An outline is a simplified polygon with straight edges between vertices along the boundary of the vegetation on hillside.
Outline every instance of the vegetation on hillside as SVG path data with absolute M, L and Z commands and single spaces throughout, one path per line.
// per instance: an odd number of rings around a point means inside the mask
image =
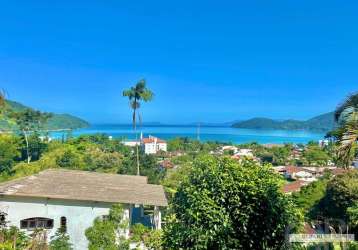
M 77 117 L 67 114 L 51 114 L 51 116 L 43 125 L 43 129 L 48 130 L 76 129 L 81 128 L 89 127 L 89 123 Z M 27 112 L 28 111 L 35 112 L 35 110 L 29 107 L 23 105 L 17 102 L 6 100 L 5 104 L 6 106 L 6 112 L 4 108 L 4 115 L 0 119 L 0 130 L 17 130 L 20 128 L 12 120 L 12 118 L 10 114 L 15 113 Z
M 328 113 L 317 116 L 305 121 L 293 120 L 286 120 L 282 121 L 265 118 L 253 118 L 245 121 L 241 121 L 233 124 L 232 126 L 236 128 L 260 129 L 271 129 L 294 130 L 308 130 L 323 131 L 327 131 L 331 130 L 335 127 L 334 114 L 333 112 Z

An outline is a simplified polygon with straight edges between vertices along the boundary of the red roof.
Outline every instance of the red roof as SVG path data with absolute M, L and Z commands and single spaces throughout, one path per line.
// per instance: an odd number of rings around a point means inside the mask
M 158 138 L 152 137 L 148 137 L 150 138 L 143 138 L 142 141 L 144 144 L 150 143 L 154 143 L 156 139 L 157 141 L 157 143 L 166 143 L 165 141 Z
M 174 164 L 168 160 L 164 160 L 161 164 L 161 166 L 167 169 L 173 168 L 174 166 Z
M 299 180 L 289 183 L 285 184 L 282 188 L 282 190 L 284 193 L 288 193 L 295 192 L 299 191 L 301 187 L 306 185 L 307 183 L 303 181 Z

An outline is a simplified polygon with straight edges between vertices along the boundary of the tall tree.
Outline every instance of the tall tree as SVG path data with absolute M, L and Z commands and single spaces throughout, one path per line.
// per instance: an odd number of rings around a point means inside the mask
M 132 121 L 134 132 L 136 137 L 136 141 L 138 139 L 137 130 L 137 121 L 139 118 L 140 124 L 142 120 L 140 113 L 139 115 L 138 110 L 140 108 L 142 100 L 144 102 L 148 102 L 152 100 L 154 95 L 152 91 L 146 87 L 146 82 L 143 78 L 134 86 L 127 90 L 123 91 L 123 96 L 128 97 L 130 104 L 131 109 L 133 110 L 132 117 Z M 137 167 L 137 175 L 140 175 L 139 156 L 139 146 L 137 143 L 136 147 Z
M 12 112 L 11 117 L 15 120 L 16 124 L 20 130 L 24 137 L 26 145 L 27 163 L 30 163 L 31 159 L 31 155 L 29 147 L 29 134 L 38 131 L 43 128 L 43 127 L 46 122 L 52 115 L 49 113 L 42 113 L 42 112 L 31 109 L 26 109 L 26 110 L 18 112 Z
M 336 121 L 340 124 L 342 131 L 343 132 L 339 139 L 339 145 L 337 154 L 340 161 L 345 168 L 349 167 L 355 155 L 356 150 L 357 146 L 358 134 L 358 92 L 349 96 L 348 96 L 344 102 L 338 106 L 335 112 L 335 117 Z

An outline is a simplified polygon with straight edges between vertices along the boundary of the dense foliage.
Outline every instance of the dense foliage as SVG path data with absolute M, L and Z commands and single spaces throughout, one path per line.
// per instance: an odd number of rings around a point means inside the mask
M 311 224 L 315 224 L 324 221 L 332 228 L 333 228 L 337 231 L 343 230 L 344 231 L 348 228 L 350 233 L 356 233 L 356 240 L 358 237 L 358 170 L 351 170 L 349 172 L 335 176 L 326 174 L 323 178 L 307 186 L 302 188 L 300 192 L 293 194 L 293 197 L 296 203 L 305 215 L 306 221 Z
M 61 228 L 57 230 L 55 235 L 52 237 L 51 238 L 50 245 L 49 243 L 50 250 L 73 250 L 72 245 L 70 242 L 70 238 L 68 234 Z
M 355 206 L 358 201 L 358 171 L 353 170 L 345 174 L 339 175 L 334 178 L 328 182 L 325 196 L 321 203 L 321 208 L 323 213 L 326 217 L 342 219 L 346 221 L 349 217 L 347 210 L 350 208 Z
M 241 164 L 227 158 L 218 158 L 210 156 L 204 156 L 195 161 L 194 166 L 188 178 L 181 183 L 169 209 L 171 210 L 164 233 L 164 242 L 166 249 L 279 249 L 285 242 L 285 230 L 289 227 L 296 227 L 300 225 L 300 215 L 290 200 L 279 191 L 279 177 L 273 173 L 268 167 L 259 165 L 252 162 L 245 162 Z
M 131 234 L 130 241 L 138 244 L 143 243 L 145 247 L 149 250 L 162 250 L 162 243 L 163 245 L 162 238 L 162 231 L 160 230 L 154 230 L 147 227 L 141 224 L 134 224 L 131 228 Z
M 20 249 L 24 249 L 29 246 L 30 242 L 30 238 L 27 236 L 17 228 L 15 227 L 7 227 L 6 225 L 2 225 L 0 229 L 0 249 Z
M 64 141 L 52 140 L 54 141 L 40 140 L 38 134 L 34 134 L 28 137 L 29 145 L 29 151 L 31 154 L 31 161 L 28 165 L 24 162 L 27 158 L 26 151 L 26 144 L 21 135 L 7 135 L 1 134 L 0 139 L 0 175 L 0 179 L 5 180 L 30 175 L 49 168 L 63 168 L 110 173 L 129 174 L 136 174 L 136 158 L 132 149 L 121 144 L 120 140 L 116 139 L 109 139 L 108 136 L 102 134 L 86 136 L 82 136 L 75 138 L 69 138 Z M 146 155 L 141 152 L 140 155 L 142 170 L 141 174 L 147 176 L 149 183 L 159 183 L 165 176 L 166 170 L 159 167 L 158 161 L 162 159 L 152 155 Z
M 326 193 L 326 189 L 328 180 L 328 176 L 324 178 L 320 179 L 317 181 L 313 182 L 308 185 L 301 188 L 300 192 L 295 193 L 292 195 L 295 202 L 304 214 L 307 220 L 313 220 L 317 219 L 320 212 L 319 204 L 321 200 L 322 200 Z
M 114 205 L 110 210 L 110 212 L 108 216 L 100 218 L 96 218 L 93 224 L 93 226 L 87 229 L 85 234 L 89 242 L 88 250 L 100 250 L 104 249 L 108 250 L 129 249 L 129 244 L 128 240 L 126 240 L 124 235 L 129 228 L 129 223 L 124 216 L 124 211 L 122 205 Z
M 20 157 L 20 139 L 16 137 L 4 134 L 0 134 L 0 172 L 4 172 L 9 173 L 11 170 L 11 168 L 19 157 Z

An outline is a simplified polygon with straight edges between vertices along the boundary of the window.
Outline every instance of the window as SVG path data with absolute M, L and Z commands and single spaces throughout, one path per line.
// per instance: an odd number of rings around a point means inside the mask
M 7 214 L 3 212 L 0 212 L 0 226 L 5 226 L 6 224 L 6 216 Z
M 63 217 L 60 218 L 60 223 L 62 233 L 63 232 L 67 232 L 67 218 L 63 216 Z
M 49 229 L 53 228 L 53 219 L 38 217 L 34 217 L 36 218 L 31 218 L 25 219 L 20 221 L 20 228 L 23 229 L 33 230 L 38 228 L 42 228 Z

